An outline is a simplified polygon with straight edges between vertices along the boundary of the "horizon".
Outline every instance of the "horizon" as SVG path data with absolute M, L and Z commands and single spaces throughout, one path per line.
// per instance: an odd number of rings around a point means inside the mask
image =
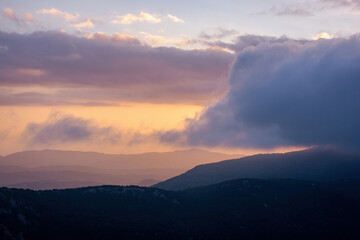
M 154 153 L 157 154 L 166 153 L 185 152 L 196 151 L 212 153 L 218 153 L 226 155 L 236 155 L 247 156 L 259 154 L 281 153 L 285 153 L 298 151 L 314 149 L 318 148 L 317 146 L 313 146 L 308 148 L 289 149 L 285 149 L 282 151 L 280 150 L 275 152 L 272 150 L 257 152 L 253 154 L 245 155 L 242 153 L 234 152 L 218 151 L 200 148 L 188 148 L 180 149 L 165 151 L 151 151 L 147 152 L 131 153 L 111 153 L 95 151 L 91 151 L 71 149 L 68 150 L 64 149 L 54 149 L 50 148 L 38 149 L 27 149 L 22 151 L 12 152 L 8 154 L 4 155 L 0 155 L 1 157 L 5 157 L 13 154 L 25 152 L 33 152 L 50 151 L 71 152 L 93 153 L 108 155 L 138 155 Z M 320 146 L 323 147 L 328 147 L 326 146 Z
M 104 1 L 94 9 L 91 2 L 86 6 L 79 1 L 48 2 L 40 0 L 15 2 L 6 0 L 0 3 L 0 128 L 0 155 L 33 149 L 50 149 L 101 152 L 111 154 L 133 154 L 149 152 L 164 152 L 195 148 L 224 153 L 249 155 L 259 153 L 286 152 L 318 146 L 332 145 L 353 151 L 359 149 L 360 142 L 357 124 L 360 120 L 358 110 L 359 103 L 358 64 L 360 43 L 359 30 L 355 23 L 360 20 L 360 6 L 357 1 L 326 0 L 300 1 L 286 1 L 222 2 L 218 0 L 175 3 L 163 1 Z M 196 11 L 204 6 L 205 12 Z
M 34 152 L 49 151 L 53 151 L 72 152 L 76 152 L 91 153 L 95 153 L 107 155 L 138 155 L 152 153 L 168 153 L 179 152 L 194 151 L 198 151 L 214 153 L 219 153 L 229 155 L 241 155 L 236 153 L 232 154 L 221 152 L 209 151 L 204 149 L 198 148 L 191 148 L 187 149 L 178 149 L 178 150 L 159 152 L 161 151 L 145 152 L 138 153 L 132 154 L 127 154 L 119 153 L 117 154 L 101 152 L 91 151 L 85 151 L 73 150 L 53 149 L 28 149 L 23 151 L 15 152 L 11 153 L 7 155 L 0 155 L 2 157 L 11 155 L 16 153 L 27 152 Z

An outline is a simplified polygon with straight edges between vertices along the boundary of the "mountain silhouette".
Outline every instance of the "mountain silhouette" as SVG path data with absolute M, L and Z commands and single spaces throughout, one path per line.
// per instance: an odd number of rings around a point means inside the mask
M 248 239 L 360 239 L 360 183 L 356 181 L 343 181 L 322 183 L 284 179 L 276 180 L 240 179 L 203 187 L 174 192 L 158 189 L 133 186 L 107 186 L 60 190 L 37 191 L 17 189 L 0 188 L 0 239 L 51 239 L 55 240 L 66 239 Z
M 228 180 L 244 178 L 258 178 L 262 179 L 277 178 L 288 178 L 304 180 L 325 181 L 348 179 L 360 179 L 360 154 L 346 153 L 335 149 L 324 147 L 279 154 L 262 154 L 256 155 L 213 163 L 200 165 L 180 175 L 154 185 L 154 187 L 170 190 L 178 190 L 213 184 Z

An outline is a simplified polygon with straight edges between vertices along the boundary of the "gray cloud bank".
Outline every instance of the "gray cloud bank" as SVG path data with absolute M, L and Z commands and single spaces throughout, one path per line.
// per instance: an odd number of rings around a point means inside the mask
M 335 145 L 355 149 L 360 149 L 360 36 L 356 35 L 346 39 L 339 39 L 312 41 L 295 41 L 287 39 L 259 38 L 255 39 L 256 44 L 249 44 L 239 54 L 233 67 L 230 79 L 230 91 L 223 99 L 200 115 L 197 119 L 188 120 L 187 127 L 184 131 L 171 131 L 160 134 L 160 141 L 191 145 L 264 148 L 273 148 L 281 146 L 296 146 Z
M 210 50 L 186 50 L 162 47 L 155 48 L 142 44 L 135 38 L 120 34 L 109 36 L 102 34 L 95 34 L 91 39 L 73 36 L 62 32 L 37 32 L 29 34 L 23 34 L 0 32 L 0 87 L 6 88 L 15 87 L 33 87 L 40 86 L 50 88 L 65 88 L 61 91 L 57 91 L 52 99 L 60 99 L 64 102 L 91 102 L 132 101 L 139 102 L 203 104 L 220 96 L 226 92 L 228 73 L 234 56 L 225 52 Z M 9 97 L 15 101 L 5 103 L 11 105 L 18 104 L 21 99 L 25 99 L 25 95 Z M 35 104 L 40 104 L 42 96 L 38 95 Z M 49 96 L 43 95 L 45 106 Z M 98 94 L 93 94 L 95 89 Z M 0 104 L 5 105 L 4 100 Z M 16 97 L 21 97 L 17 101 Z

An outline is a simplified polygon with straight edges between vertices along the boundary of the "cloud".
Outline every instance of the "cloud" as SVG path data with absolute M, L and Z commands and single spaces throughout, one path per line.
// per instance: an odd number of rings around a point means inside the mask
M 274 6 L 269 9 L 269 10 L 262 12 L 262 14 L 270 14 L 278 16 L 293 16 L 304 17 L 313 16 L 314 14 L 309 10 L 304 7 L 294 6 L 286 6 L 280 7 Z
M 34 21 L 34 16 L 32 14 L 28 13 L 27 12 L 24 16 L 25 19 L 29 21 Z
M 176 16 L 169 14 L 165 16 L 158 15 L 156 14 L 152 14 L 141 11 L 139 14 L 128 14 L 120 16 L 117 16 L 117 19 L 111 21 L 111 23 L 119 24 L 123 24 L 127 25 L 132 24 L 138 22 L 158 23 L 162 22 L 164 20 L 168 19 L 174 22 L 178 23 L 182 23 L 186 22 L 182 19 Z
M 18 74 L 26 76 L 42 76 L 46 74 L 46 72 L 40 69 L 28 68 L 19 68 L 17 71 Z
M 29 90 L 21 92 L 17 92 L 12 89 L 0 89 L 0 106 L 63 106 L 113 106 L 118 104 L 110 103 L 106 102 L 103 98 L 97 99 L 91 97 L 92 92 L 86 99 L 79 97 L 72 91 L 69 92 L 64 90 L 60 91 L 59 90 L 54 93 L 43 93 Z M 71 94 L 74 94 L 74 96 L 70 97 Z M 80 92 L 83 94 L 85 92 Z
M 232 29 L 217 28 L 216 31 L 216 33 L 210 34 L 205 32 L 201 32 L 199 35 L 199 38 L 208 40 L 215 39 L 221 39 L 229 36 L 236 35 L 240 32 L 236 31 L 238 30 Z
M 152 14 L 141 11 L 140 13 L 136 15 L 132 14 L 128 14 L 121 16 L 116 17 L 120 20 L 113 20 L 112 23 L 129 24 L 131 24 L 135 22 L 144 22 L 155 23 L 159 23 L 162 21 L 161 18 L 154 14 Z
M 224 42 L 219 40 L 214 42 L 206 42 L 209 46 L 226 48 L 231 50 L 237 53 L 239 53 L 245 49 L 251 47 L 255 47 L 265 42 L 270 43 L 282 43 L 286 42 L 290 40 L 288 37 L 284 36 L 280 37 L 281 38 L 267 36 L 251 35 L 242 35 L 240 36 L 239 36 L 231 42 L 229 43 Z M 309 42 L 306 40 L 298 40 L 298 42 Z
M 350 8 L 354 10 L 360 10 L 360 1 L 356 0 L 320 0 L 320 3 L 323 3 L 328 5 L 328 7 L 345 7 Z
M 57 16 L 62 18 L 67 21 L 72 22 L 70 21 L 75 21 L 79 20 L 80 16 L 78 13 L 74 14 L 68 13 L 69 12 L 59 10 L 54 8 L 49 8 L 51 9 L 42 9 L 36 12 L 38 13 L 50 15 Z
M 315 1 L 308 1 L 278 6 L 274 6 L 267 10 L 260 13 L 261 14 L 269 14 L 279 16 L 285 16 L 306 17 L 313 16 L 325 10 L 337 8 L 346 8 L 350 9 L 354 11 L 360 11 L 360 1 L 356 0 L 317 0 Z
M 336 145 L 346 148 L 358 150 L 360 146 L 360 129 L 358 125 L 360 121 L 360 36 L 356 35 L 346 39 L 337 39 L 301 42 L 288 39 L 287 41 L 271 39 L 243 49 L 234 63 L 230 79 L 230 90 L 226 96 L 195 119 L 188 120 L 186 129 L 182 131 L 171 131 L 160 134 L 160 141 L 195 146 L 220 146 L 250 148 L 272 148 L 284 146 Z
M 60 17 L 66 21 L 69 22 L 77 22 L 70 25 L 70 26 L 78 29 L 87 28 L 93 28 L 95 24 L 93 23 L 103 23 L 103 20 L 100 18 L 91 18 L 93 19 L 87 18 L 81 18 L 79 14 L 78 13 L 74 14 L 68 13 L 69 12 L 59 10 L 54 8 L 49 8 L 51 9 L 42 9 L 38 11 L 37 12 L 37 13 L 50 15 Z
M 10 8 L 5 8 L 2 13 L 2 16 L 11 20 L 19 24 L 21 24 L 21 21 L 15 12 Z
M 93 21 L 92 23 L 91 19 L 88 18 L 86 21 L 79 23 L 70 25 L 73 27 L 81 29 L 82 28 L 93 28 L 94 26 Z
M 209 50 L 185 50 L 173 48 L 161 47 L 155 48 L 142 43 L 133 36 L 126 34 L 115 34 L 111 36 L 101 33 L 92 34 L 85 37 L 77 37 L 61 32 L 37 32 L 29 34 L 21 34 L 0 32 L 0 87 L 7 88 L 29 88 L 39 86 L 56 89 L 63 89 L 54 93 L 54 99 L 60 99 L 64 102 L 104 102 L 108 104 L 118 104 L 118 101 L 125 101 L 167 103 L 202 104 L 216 99 L 224 94 L 228 87 L 227 81 L 229 68 L 235 56 L 225 52 Z
M 184 20 L 181 19 L 173 15 L 169 14 L 168 13 L 167 17 L 174 22 L 179 23 L 184 23 Z
M 206 49 L 210 50 L 219 51 L 226 52 L 231 54 L 235 54 L 235 51 L 234 51 L 230 49 L 218 46 L 214 45 L 216 46 L 211 46 Z
M 140 32 L 144 37 L 147 44 L 154 47 L 155 46 L 163 46 L 172 45 L 178 46 L 187 45 L 187 41 L 173 38 L 168 38 L 163 36 L 157 35 L 152 34 L 144 32 Z
M 109 35 L 105 34 L 102 32 L 95 32 L 97 33 L 89 34 L 85 34 L 84 37 L 88 39 L 91 39 L 97 42 L 100 42 L 106 44 L 114 44 L 118 46 L 119 45 L 131 47 L 135 47 L 135 46 L 139 47 L 143 47 L 143 44 L 134 36 L 129 34 L 123 33 L 124 34 L 118 33 L 114 33 L 113 35 Z
M 326 39 L 331 39 L 334 37 L 329 34 L 325 32 L 320 32 L 322 33 L 318 33 L 313 39 L 313 40 Z
M 121 139 L 121 133 L 115 128 L 110 126 L 106 127 L 100 127 L 92 120 L 75 117 L 71 115 L 63 115 L 57 112 L 53 112 L 45 122 L 39 123 L 32 123 L 28 124 L 23 134 L 29 145 L 33 145 L 48 146 L 61 143 L 90 142 L 94 141 L 99 142 L 105 142 L 115 144 Z
M 25 25 L 30 23 L 34 21 L 34 18 L 32 14 L 28 13 L 27 13 L 23 16 L 19 16 L 19 14 L 15 13 L 15 11 L 13 9 L 9 8 L 5 8 L 0 14 L 1 17 L 6 18 L 18 24 L 19 25 Z

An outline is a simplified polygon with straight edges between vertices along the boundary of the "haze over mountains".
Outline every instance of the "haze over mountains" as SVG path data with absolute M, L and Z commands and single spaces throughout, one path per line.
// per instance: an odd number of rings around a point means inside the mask
M 178 190 L 218 183 L 228 180 L 246 178 L 251 178 L 270 179 L 274 178 L 307 180 L 320 181 L 329 181 L 347 179 L 360 179 L 360 154 L 342 152 L 341 150 L 324 147 L 280 154 L 262 154 L 244 157 L 239 159 L 227 160 L 216 163 L 211 163 L 197 166 L 187 172 L 157 184 L 154 187 L 170 190 Z
M 105 154 L 93 152 L 65 151 L 53 150 L 31 151 L 27 151 L 16 153 L 0 158 L 0 185 L 4 186 L 35 189 L 44 189 L 76 187 L 100 185 L 106 184 L 123 185 L 137 185 L 148 186 L 160 181 L 177 175 L 197 165 L 210 162 L 214 162 L 240 156 L 211 152 L 195 149 L 161 153 L 149 153 L 128 155 L 124 154 Z
M 209 161 L 233 156 L 197 150 L 189 150 L 166 153 L 150 153 L 138 155 L 110 155 L 95 153 L 56 151 L 50 150 L 22 152 L 3 157 L 0 162 L 1 182 L 23 180 L 23 183 L 8 184 L 7 187 L 42 189 L 88 186 L 92 187 L 58 190 L 37 191 L 18 189 L 0 188 L 0 239 L 117 239 L 264 239 L 269 236 L 278 239 L 358 239 L 360 223 L 359 191 L 360 177 L 360 155 L 323 147 L 281 154 L 262 154 L 217 162 L 202 164 Z M 119 185 L 125 185 L 132 181 L 152 185 L 152 179 L 148 176 L 162 176 L 179 171 L 176 167 L 189 166 L 198 163 L 201 164 L 186 172 L 150 187 L 128 186 L 95 186 L 107 181 Z M 160 163 L 165 163 L 156 169 L 145 168 Z M 180 164 L 179 158 L 187 158 Z M 96 168 L 103 165 L 104 169 Z

